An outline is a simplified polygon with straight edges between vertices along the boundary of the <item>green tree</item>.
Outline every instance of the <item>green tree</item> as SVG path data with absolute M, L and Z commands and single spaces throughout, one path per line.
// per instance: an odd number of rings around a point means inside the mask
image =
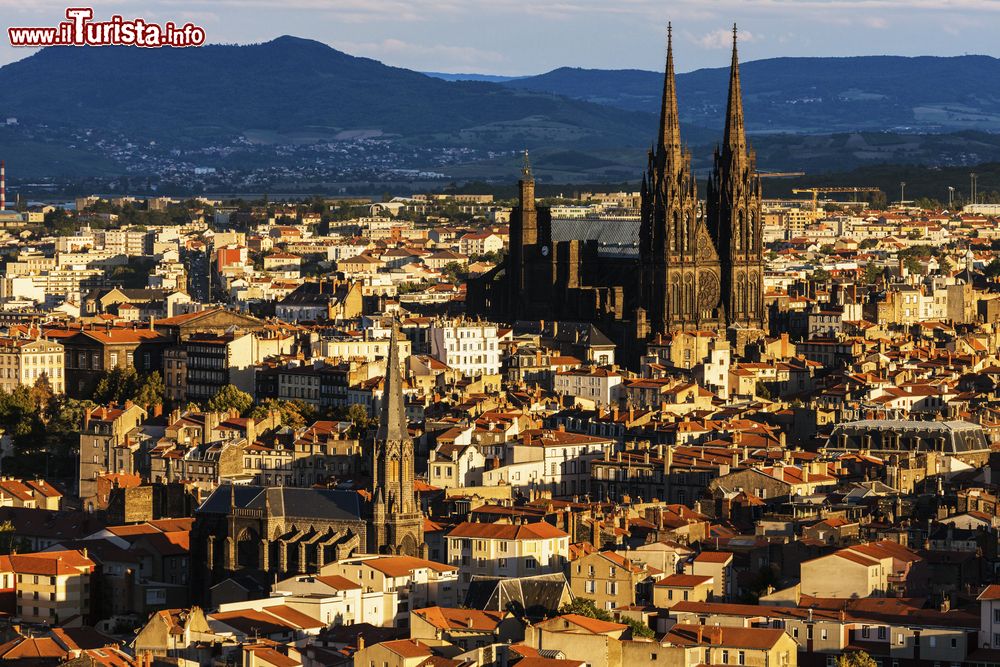
M 7 555 L 23 552 L 30 551 L 30 544 L 24 540 L 16 537 L 15 528 L 11 521 L 5 521 L 0 524 L 0 554 Z
M 882 268 L 873 262 L 870 262 L 865 265 L 864 278 L 866 284 L 874 284 L 880 276 L 882 272 Z
M 208 410 L 218 412 L 227 412 L 233 409 L 237 410 L 241 414 L 249 410 L 253 402 L 252 396 L 231 384 L 227 384 L 219 392 L 208 401 L 207 406 Z
M 861 651 L 846 652 L 839 656 L 836 661 L 837 667 L 877 667 L 877 663 L 867 652 Z
M 829 271 L 821 268 L 817 268 L 809 274 L 808 279 L 813 282 L 820 283 L 824 283 L 829 281 L 832 277 Z
M 49 406 L 54 397 L 54 392 L 48 377 L 44 372 L 36 381 L 30 391 L 31 398 L 42 420 L 47 421 Z
M 282 425 L 294 429 L 300 429 L 310 424 L 316 420 L 316 411 L 314 407 L 307 403 L 297 400 L 267 399 L 251 409 L 249 416 L 257 420 L 266 418 L 269 412 L 274 411 L 279 412 Z
M 94 399 L 98 404 L 122 403 L 128 400 L 134 400 L 142 383 L 138 373 L 134 367 L 130 366 L 124 367 L 118 366 L 110 371 L 105 371 L 98 382 L 94 394 Z
M 147 410 L 151 409 L 155 406 L 164 404 L 165 386 L 162 377 L 158 371 L 154 371 L 143 378 L 135 394 L 134 402 Z
M 559 610 L 559 614 L 575 614 L 613 623 L 613 617 L 606 611 L 597 607 L 592 599 L 578 597 L 571 602 L 564 605 Z
M 608 622 L 616 622 L 612 616 L 606 611 L 598 608 L 592 600 L 585 598 L 576 598 L 571 602 L 566 604 L 558 610 L 560 614 L 575 614 Z M 630 629 L 633 637 L 651 638 L 655 637 L 654 631 L 646 625 L 634 619 L 628 617 L 624 617 L 617 622 L 627 625 Z

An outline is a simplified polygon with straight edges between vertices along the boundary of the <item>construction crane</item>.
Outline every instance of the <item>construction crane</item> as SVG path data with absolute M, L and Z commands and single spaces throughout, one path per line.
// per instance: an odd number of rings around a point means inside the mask
M 795 194 L 811 193 L 812 197 L 813 211 L 818 210 L 818 195 L 822 193 L 824 194 L 831 193 L 867 193 L 880 192 L 881 190 L 876 187 L 815 187 L 811 188 L 796 188 L 791 191 Z

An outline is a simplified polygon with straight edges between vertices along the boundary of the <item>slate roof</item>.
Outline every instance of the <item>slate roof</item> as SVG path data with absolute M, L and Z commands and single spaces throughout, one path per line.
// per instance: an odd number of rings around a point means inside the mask
M 362 514 L 359 495 L 355 492 L 324 489 L 230 485 L 220 485 L 196 511 L 200 514 L 228 514 L 230 510 L 231 493 L 235 496 L 234 500 L 236 508 L 247 509 L 265 509 L 265 502 L 269 506 L 271 516 L 306 517 L 345 521 L 361 520 Z
M 509 578 L 474 576 L 470 582 L 464 603 L 465 608 L 492 611 L 511 611 L 515 616 L 539 619 L 555 614 L 563 600 L 564 593 L 568 594 L 568 585 L 562 573 L 529 577 Z

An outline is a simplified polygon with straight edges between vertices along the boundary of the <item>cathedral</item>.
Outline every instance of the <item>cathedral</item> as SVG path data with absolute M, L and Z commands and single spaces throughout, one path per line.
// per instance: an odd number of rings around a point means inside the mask
M 422 514 L 414 486 L 414 447 L 407 428 L 398 345 L 398 325 L 394 324 L 387 362 L 379 428 L 372 444 L 372 485 L 369 499 L 355 491 L 279 486 L 268 487 L 220 484 L 196 511 L 191 536 L 193 590 L 206 596 L 210 586 L 242 573 L 267 581 L 293 574 L 317 573 L 328 563 L 363 553 L 408 555 L 426 558 Z
M 658 130 L 642 180 L 639 221 L 553 221 L 548 210 L 535 205 L 533 176 L 527 158 L 519 185 L 519 204 L 511 214 L 509 255 L 502 264 L 468 285 L 468 312 L 501 321 L 552 319 L 593 322 L 618 343 L 625 359 L 638 359 L 650 339 L 678 331 L 706 330 L 724 331 L 739 349 L 765 333 L 761 191 L 754 155 L 746 140 L 735 30 L 723 142 L 717 147 L 704 203 L 699 200 L 697 183 L 691 167 L 691 156 L 681 139 L 670 27 Z

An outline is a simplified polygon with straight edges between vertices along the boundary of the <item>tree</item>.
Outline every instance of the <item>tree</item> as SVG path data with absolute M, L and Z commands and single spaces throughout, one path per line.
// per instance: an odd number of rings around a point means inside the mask
M 837 667 L 877 667 L 876 661 L 867 653 L 863 651 L 846 652 L 839 656 L 836 661 Z
M 164 404 L 165 386 L 162 377 L 158 371 L 153 371 L 143 379 L 136 392 L 134 402 L 148 411 L 155 406 Z
M 50 404 L 54 397 L 54 392 L 48 377 L 44 372 L 36 381 L 30 391 L 30 396 L 40 415 L 43 421 L 47 420 L 47 415 Z
M 904 266 L 910 274 L 920 274 L 923 270 L 923 266 L 919 258 L 912 256 L 908 256 L 904 258 Z
M 14 554 L 20 552 L 27 552 L 31 551 L 30 544 L 24 540 L 16 537 L 16 533 L 14 525 L 9 521 L 3 521 L 0 525 L 0 554 L 5 555 Z
M 310 404 L 297 400 L 290 400 L 268 399 L 253 408 L 249 414 L 249 417 L 259 420 L 266 418 L 271 411 L 279 412 L 281 425 L 298 430 L 315 421 L 316 417 L 316 410 Z
M 123 367 L 117 366 L 110 371 L 105 371 L 98 382 L 94 394 L 94 399 L 98 404 L 123 403 L 127 400 L 133 400 L 137 395 L 141 380 L 135 368 L 131 366 Z
M 882 273 L 882 268 L 878 265 L 870 261 L 865 267 L 864 276 L 866 284 L 873 284 L 878 280 Z
M 818 283 L 824 283 L 829 281 L 832 277 L 829 271 L 821 268 L 817 268 L 808 276 L 808 280 Z
M 566 604 L 559 610 L 559 614 L 575 614 L 608 622 L 615 622 L 614 618 L 606 611 L 598 608 L 592 600 L 585 598 L 576 598 L 571 602 Z M 622 617 L 619 622 L 626 625 L 630 628 L 633 637 L 651 638 L 655 637 L 654 631 L 646 625 L 629 617 Z
M 571 602 L 564 605 L 559 610 L 559 614 L 575 614 L 613 623 L 613 618 L 607 611 L 598 608 L 592 600 L 578 597 Z
M 227 384 L 214 396 L 208 401 L 207 406 L 208 410 L 216 412 L 227 412 L 234 409 L 242 414 L 250 408 L 253 402 L 252 396 L 231 384 Z

